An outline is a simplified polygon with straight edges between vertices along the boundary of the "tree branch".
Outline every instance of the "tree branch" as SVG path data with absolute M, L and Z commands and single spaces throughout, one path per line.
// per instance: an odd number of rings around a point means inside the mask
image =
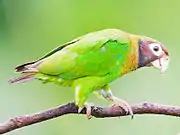
M 42 122 L 46 120 L 52 119 L 63 115 L 70 114 L 78 114 L 78 107 L 72 102 L 67 104 L 59 106 L 56 107 L 45 111 L 33 114 L 12 118 L 6 122 L 0 125 L 0 134 L 3 134 L 19 128 L 37 123 Z M 175 116 L 180 117 L 180 107 L 174 106 L 161 105 L 157 104 L 144 102 L 136 105 L 133 105 L 132 108 L 134 114 L 160 114 L 164 115 Z M 113 107 L 105 108 L 92 106 L 92 115 L 97 118 L 116 117 L 121 116 L 125 116 L 130 114 L 126 114 L 125 111 L 121 108 L 117 107 Z M 86 113 L 86 109 L 83 109 L 81 113 L 81 114 L 85 114 Z

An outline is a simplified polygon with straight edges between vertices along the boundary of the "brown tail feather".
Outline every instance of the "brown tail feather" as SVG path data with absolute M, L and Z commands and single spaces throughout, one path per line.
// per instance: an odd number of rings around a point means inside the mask
M 16 78 L 9 79 L 8 82 L 12 84 L 13 83 L 23 83 L 31 80 L 36 78 L 35 73 L 25 73 L 20 76 Z

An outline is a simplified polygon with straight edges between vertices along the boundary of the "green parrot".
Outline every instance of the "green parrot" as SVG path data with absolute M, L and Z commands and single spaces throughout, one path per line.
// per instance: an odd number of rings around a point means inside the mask
M 8 80 L 11 83 L 21 83 L 36 79 L 41 80 L 43 83 L 52 82 L 59 85 L 71 87 L 75 92 L 75 103 L 79 108 L 78 112 L 81 112 L 84 107 L 88 108 L 87 109 L 87 115 L 89 119 L 91 115 L 91 108 L 86 101 L 91 93 L 95 93 L 99 95 L 105 99 L 112 102 L 113 106 L 117 106 L 121 107 L 129 114 L 133 117 L 133 112 L 129 104 L 125 101 L 121 99 L 114 96 L 109 86 L 109 82 L 110 83 L 123 75 L 133 71 L 142 67 L 149 67 L 151 66 L 163 72 L 167 69 L 169 61 L 169 55 L 167 50 L 162 43 L 158 41 L 148 37 L 131 34 L 117 29 L 107 29 L 99 31 L 90 33 L 83 36 L 79 37 L 72 41 L 58 47 L 45 55 L 39 59 L 32 62 L 26 63 L 15 68 L 16 72 L 20 72 L 22 76 Z

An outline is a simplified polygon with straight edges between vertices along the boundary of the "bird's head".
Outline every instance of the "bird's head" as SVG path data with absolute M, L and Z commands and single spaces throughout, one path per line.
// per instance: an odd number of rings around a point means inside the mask
M 152 66 L 157 69 L 161 71 L 161 73 L 166 72 L 164 71 L 168 68 L 169 60 L 170 60 L 168 51 L 167 50 L 162 43 L 159 42 L 153 39 L 146 37 L 141 37 L 139 40 L 138 45 L 139 43 L 139 58 L 138 67 L 151 66 Z

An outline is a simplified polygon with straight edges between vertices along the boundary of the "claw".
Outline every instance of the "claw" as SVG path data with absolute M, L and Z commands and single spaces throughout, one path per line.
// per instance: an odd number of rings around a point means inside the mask
M 127 113 L 125 114 L 130 114 L 131 115 L 131 119 L 133 119 L 134 116 L 131 106 L 125 101 L 116 97 L 114 97 L 110 99 L 115 103 L 111 106 L 113 107 L 117 106 L 123 108 L 121 109 L 125 109 L 123 110 Z
M 78 109 L 78 113 L 82 113 L 80 112 L 85 108 L 83 107 L 79 107 Z
M 78 113 L 80 113 L 85 107 L 86 109 L 86 115 L 89 120 L 92 118 L 91 111 L 91 105 L 86 103 L 84 106 L 78 108 Z

